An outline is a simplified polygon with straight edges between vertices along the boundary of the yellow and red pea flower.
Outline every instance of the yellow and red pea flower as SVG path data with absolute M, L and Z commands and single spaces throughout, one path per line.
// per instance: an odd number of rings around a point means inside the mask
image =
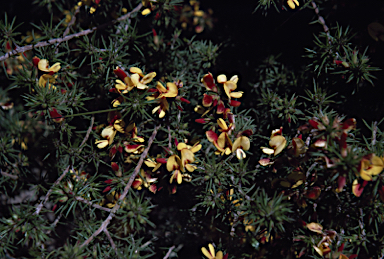
M 64 116 L 63 116 L 58 112 L 56 108 L 51 108 L 53 109 L 49 111 L 50 116 L 52 120 L 56 123 L 62 123 L 60 122 L 64 121 Z

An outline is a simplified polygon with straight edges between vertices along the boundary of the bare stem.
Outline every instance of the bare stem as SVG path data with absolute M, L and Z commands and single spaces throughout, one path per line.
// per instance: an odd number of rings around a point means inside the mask
M 80 153 L 81 153 L 83 146 L 88 139 L 94 123 L 94 118 L 95 120 L 94 116 L 92 116 L 91 123 L 90 127 L 88 129 L 85 137 L 79 147 L 80 147 L 79 152 Z
M 176 246 L 171 246 L 173 247 L 170 247 L 166 255 L 165 254 L 165 258 L 164 256 L 163 259 L 167 259 L 170 255 L 172 251 L 175 247 Z
M 90 29 L 84 30 L 80 32 L 72 34 L 59 38 L 51 39 L 47 41 L 43 41 L 38 43 L 34 45 L 33 44 L 21 47 L 18 47 L 12 51 L 11 51 L 0 57 L 0 61 L 3 61 L 14 55 L 28 51 L 37 48 L 48 46 L 55 44 L 58 44 L 63 42 L 68 41 L 74 38 L 84 36 L 94 32 L 95 31 L 99 28 L 104 27 L 108 24 L 104 24 L 97 27 L 94 27 Z M 111 22 L 113 24 L 117 22 L 122 21 L 130 17 L 133 13 L 137 12 L 141 9 L 142 5 L 141 2 L 139 5 L 130 12 Z
M 110 235 L 108 230 L 106 229 L 103 230 L 111 244 L 111 245 L 115 252 L 117 257 L 120 258 L 120 257 L 115 244 L 111 236 Z
M 103 207 L 90 201 L 83 198 L 79 196 L 75 196 L 74 199 L 81 202 L 91 206 L 98 209 L 103 210 L 107 212 L 111 212 L 111 209 Z
M 58 179 L 56 180 L 47 193 L 45 197 L 37 207 L 35 213 L 34 211 L 34 215 L 38 215 L 40 212 L 44 204 L 48 201 L 49 197 L 52 192 L 53 187 L 59 184 L 60 182 L 68 172 L 70 167 L 69 164 L 67 167 Z
M 318 21 L 322 24 L 324 32 L 325 32 L 328 38 L 329 43 L 331 44 L 331 37 L 329 31 L 329 29 L 325 22 L 324 18 L 319 14 L 319 9 L 315 2 L 313 0 L 311 3 L 313 8 L 314 8 L 316 14 L 318 18 Z
M 86 246 L 87 245 L 98 235 L 107 228 L 108 225 L 120 207 L 120 205 L 128 193 L 129 190 L 134 180 L 138 174 L 145 158 L 146 158 L 149 150 L 157 134 L 159 128 L 160 128 L 161 124 L 156 127 L 155 128 L 149 140 L 148 141 L 147 147 L 143 152 L 141 155 L 137 165 L 134 170 L 129 180 L 129 181 L 125 187 L 123 192 L 119 198 L 119 199 L 116 205 L 114 206 L 109 215 L 101 225 L 81 246 L 82 247 Z

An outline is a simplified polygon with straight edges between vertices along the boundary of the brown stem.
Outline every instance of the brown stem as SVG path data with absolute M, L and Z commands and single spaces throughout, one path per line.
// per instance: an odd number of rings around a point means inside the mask
M 58 44 L 63 42 L 68 41 L 74 38 L 84 36 L 94 32 L 96 30 L 103 27 L 111 23 L 107 23 L 96 27 L 95 27 L 73 34 L 65 36 L 61 38 L 49 39 L 51 40 L 40 42 L 34 45 L 33 44 L 22 47 L 18 47 L 12 51 L 7 53 L 4 55 L 0 57 L 0 61 L 3 61 L 14 55 L 28 51 L 37 48 L 48 46 L 55 44 Z M 113 24 L 117 22 L 122 21 L 130 17 L 133 13 L 137 12 L 141 9 L 142 5 L 141 2 L 139 5 L 130 12 L 123 16 L 111 22 Z
M 325 20 L 324 19 L 319 13 L 319 9 L 315 2 L 313 0 L 311 3 L 313 8 L 314 8 L 316 14 L 318 18 L 318 21 L 322 24 L 324 32 L 326 33 L 329 43 L 330 45 L 331 43 L 331 37 L 330 35 L 328 26 L 325 24 Z
M 116 248 L 116 246 L 111 236 L 110 235 L 108 230 L 106 229 L 103 230 L 111 244 L 111 245 L 115 252 L 117 257 L 120 258 L 119 254 Z
M 56 180 L 47 193 L 44 199 L 37 207 L 35 213 L 34 211 L 34 215 L 38 215 L 40 212 L 44 204 L 48 201 L 49 197 L 52 192 L 53 187 L 59 184 L 60 182 L 68 172 L 70 167 L 71 166 L 67 166 L 67 167 L 58 179 Z
M 163 259 L 167 259 L 170 255 L 172 251 L 175 247 L 176 246 L 171 246 L 173 247 L 170 247 L 167 253 Z
M 74 199 L 81 202 L 91 206 L 98 209 L 103 210 L 107 212 L 111 212 L 111 209 L 103 207 L 90 201 L 83 198 L 79 196 L 75 196 Z
M 114 206 L 106 220 L 102 223 L 100 227 L 80 246 L 83 247 L 87 245 L 98 235 L 107 228 L 108 225 L 120 207 L 120 205 L 128 193 L 129 190 L 134 180 L 138 174 L 145 158 L 146 158 L 149 150 L 157 134 L 158 129 L 160 128 L 161 124 L 156 127 L 155 128 L 149 140 L 148 141 L 147 147 L 143 152 L 141 155 L 137 165 L 134 170 L 134 171 L 129 180 L 129 181 L 125 187 L 123 192 L 119 198 L 119 199 L 116 205 Z

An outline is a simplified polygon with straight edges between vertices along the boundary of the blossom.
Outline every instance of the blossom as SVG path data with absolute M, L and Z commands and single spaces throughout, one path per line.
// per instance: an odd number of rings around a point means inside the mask
M 173 172 L 170 181 L 171 184 L 175 178 L 177 182 L 179 184 L 183 183 L 182 182 L 182 176 L 181 172 L 184 172 L 184 168 L 180 158 L 178 155 L 172 155 L 168 158 L 166 166 L 168 171 L 171 172 Z
M 250 146 L 250 141 L 248 137 L 244 136 L 241 136 L 237 138 L 233 144 L 232 148 L 232 152 L 236 152 L 236 155 L 239 160 L 245 159 L 246 155 L 244 151 L 245 149 L 245 151 L 249 150 Z
M 282 136 L 282 128 L 274 130 L 273 129 L 271 136 L 269 143 L 269 144 L 273 149 L 268 148 L 264 147 L 261 147 L 262 151 L 266 154 L 270 154 L 268 155 L 274 154 L 274 156 L 275 156 L 282 152 L 282 151 L 285 147 L 287 142 L 284 136 Z
M 50 90 L 51 86 L 54 90 L 55 89 L 57 88 L 53 85 L 52 84 L 56 82 L 56 80 L 57 76 L 54 76 L 50 74 L 44 74 L 39 78 L 38 85 L 41 87 L 45 87 L 47 84 L 48 82 L 48 87 Z
M 217 79 L 218 82 L 223 84 L 223 87 L 225 92 L 229 99 L 229 100 L 232 98 L 241 98 L 243 94 L 243 92 L 231 92 L 237 88 L 238 77 L 237 75 L 233 76 L 228 82 L 226 75 L 222 74 L 218 76 Z
M 212 244 L 210 244 L 208 245 L 209 251 L 204 247 L 201 248 L 202 253 L 209 259 L 225 259 L 228 257 L 228 253 L 227 255 L 223 257 L 223 255 L 222 251 L 218 251 L 216 255 L 214 248 Z
M 224 154 L 229 155 L 232 151 L 232 147 L 233 145 L 231 139 L 230 140 L 229 135 L 235 126 L 231 123 L 228 127 L 226 124 L 224 120 L 220 118 L 216 121 L 221 129 L 219 130 L 222 132 L 218 137 L 217 134 L 213 131 L 207 131 L 206 134 L 208 140 L 214 144 L 217 149 L 218 150 L 214 153 L 223 155 Z
M 382 159 L 374 154 L 370 154 L 365 156 L 361 159 L 358 171 L 361 178 L 366 181 L 372 181 L 372 176 L 374 176 L 380 174 L 384 167 L 384 163 Z
M 201 80 L 201 81 L 208 91 L 218 92 L 217 85 L 216 87 L 215 81 L 211 73 L 207 73 L 209 74 L 205 74 Z
M 59 113 L 58 112 L 56 108 L 53 108 L 53 109 L 49 111 L 50 116 L 53 121 L 57 123 L 61 123 L 60 122 L 64 121 L 64 117 Z
M 118 79 L 117 78 L 115 87 L 118 91 L 119 92 L 124 94 L 127 93 L 132 90 L 135 86 L 132 81 L 131 79 L 121 68 L 117 67 L 116 68 L 114 71 L 114 73 L 121 79 Z
M 181 162 L 184 168 L 188 170 L 189 172 L 193 172 L 196 168 L 196 166 L 191 164 L 192 163 L 195 161 L 194 154 L 195 153 L 199 151 L 201 149 L 202 145 L 198 142 L 191 146 L 190 146 L 185 143 L 180 143 L 177 145 L 177 149 L 181 152 Z
M 101 136 L 107 139 L 101 140 L 97 140 L 96 139 L 95 144 L 97 144 L 97 147 L 101 149 L 107 146 L 112 144 L 115 136 L 116 135 L 116 131 L 112 125 L 110 125 L 103 129 L 102 133 L 101 131 Z
M 296 5 L 299 6 L 299 2 L 296 0 L 288 0 L 287 3 L 291 9 L 295 9 Z
M 157 178 L 152 178 L 152 176 L 147 172 L 145 172 L 142 168 L 140 171 L 140 174 L 137 176 L 132 184 L 132 187 L 138 190 L 140 190 L 142 189 L 142 185 L 146 188 L 148 188 L 151 192 L 155 193 L 157 190 L 157 188 L 155 184 L 152 183 L 156 182 Z
M 56 63 L 50 67 L 49 68 L 49 64 L 48 60 L 44 59 L 40 59 L 36 57 L 33 58 L 33 63 L 36 64 L 37 64 L 38 69 L 44 72 L 56 73 L 57 72 L 61 69 L 61 66 L 59 62 Z
M 145 9 L 144 9 L 141 14 L 144 15 L 148 15 L 153 9 L 154 8 L 152 3 L 156 3 L 158 1 L 154 0 L 142 0 L 142 5 L 145 7 L 149 7 Z
M 136 67 L 131 67 L 130 70 L 131 74 L 132 72 L 131 79 L 133 85 L 139 89 L 143 90 L 148 88 L 147 84 L 151 82 L 156 75 L 156 72 L 152 72 L 146 75 L 143 74 L 142 70 Z
M 159 169 L 161 165 L 166 163 L 166 160 L 163 158 L 158 158 L 154 159 L 150 158 L 146 158 L 148 159 L 143 162 L 149 167 L 153 167 L 152 172 L 154 172 Z
M 175 83 L 168 82 L 166 85 L 166 89 L 159 81 L 156 86 L 157 92 L 154 96 L 147 97 L 148 100 L 155 99 L 156 99 L 159 104 L 159 105 L 155 107 L 152 111 L 152 113 L 158 112 L 159 114 L 159 118 L 163 118 L 164 117 L 167 110 L 169 110 L 169 104 L 167 100 L 167 98 L 172 98 L 177 96 L 178 94 L 178 89 Z M 157 93 L 157 98 L 156 96 Z

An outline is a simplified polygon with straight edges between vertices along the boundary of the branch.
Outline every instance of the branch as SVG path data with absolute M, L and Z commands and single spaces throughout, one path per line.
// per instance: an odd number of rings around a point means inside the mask
M 377 121 L 375 121 L 373 125 L 372 134 L 372 146 L 373 148 L 376 144 L 377 127 Z
M 33 44 L 22 47 L 18 47 L 12 51 L 0 57 L 0 61 L 3 61 L 14 55 L 28 51 L 37 48 L 48 46 L 55 44 L 58 44 L 63 42 L 68 41 L 74 38 L 84 36 L 94 32 L 96 30 L 109 24 L 110 23 L 107 23 L 102 25 L 73 34 L 65 36 L 61 38 L 49 39 L 51 40 L 40 42 L 34 45 Z M 109 22 L 113 24 L 117 22 L 122 21 L 130 17 L 133 13 L 137 12 L 141 9 L 142 5 L 141 2 L 139 5 L 130 12 L 111 22 Z
M 155 128 L 148 142 L 147 148 L 145 149 L 141 155 L 137 165 L 127 184 L 124 189 L 124 190 L 117 203 L 113 208 L 110 213 L 106 220 L 102 223 L 98 230 L 97 230 L 80 246 L 83 247 L 87 245 L 98 235 L 107 228 L 108 225 L 120 207 L 120 205 L 128 193 L 129 190 L 134 180 L 138 174 L 142 165 L 155 138 L 158 130 L 160 128 L 161 124 L 156 127 Z
M 318 7 L 314 1 L 310 2 L 312 3 L 312 7 L 313 7 L 318 18 L 318 21 L 322 24 L 324 32 L 326 33 L 329 43 L 331 43 L 331 37 L 330 35 L 328 26 L 325 23 L 325 21 L 323 17 L 319 14 L 319 10 Z
M 17 180 L 18 178 L 18 176 L 16 175 L 10 174 L 1 170 L 0 171 L 2 176 L 8 177 L 14 180 Z
M 117 257 L 120 257 L 118 252 L 116 248 L 116 246 L 111 236 L 110 235 L 108 230 L 106 229 L 103 230 L 111 244 L 111 245 L 115 252 Z
M 111 209 L 107 208 L 104 207 L 94 203 L 79 196 L 74 196 L 74 199 L 81 202 L 91 206 L 98 209 L 103 210 L 107 212 L 111 212 Z
M 69 165 L 64 171 L 60 177 L 56 180 L 47 193 L 44 199 L 37 207 L 35 213 L 34 211 L 34 215 L 38 215 L 40 212 L 44 204 L 48 201 L 49 197 L 52 192 L 53 187 L 60 183 L 60 182 L 68 172 L 70 167 Z
M 167 253 L 163 259 L 167 259 L 170 255 L 172 251 L 175 247 L 176 246 L 171 246 L 173 247 L 170 247 Z
M 79 152 L 80 154 L 81 152 L 81 151 L 83 147 L 83 146 L 88 139 L 94 123 L 94 116 L 92 116 L 91 123 L 90 127 L 88 129 L 85 137 L 79 147 L 80 147 Z

